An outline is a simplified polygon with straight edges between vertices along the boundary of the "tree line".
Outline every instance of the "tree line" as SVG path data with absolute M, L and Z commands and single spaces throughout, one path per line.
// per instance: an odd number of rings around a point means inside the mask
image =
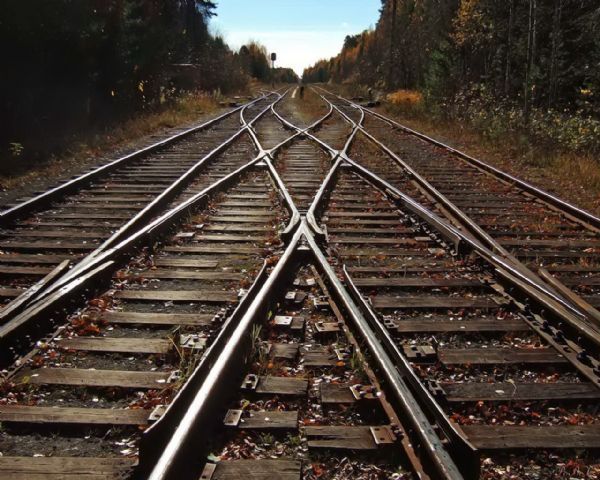
M 503 102 L 526 123 L 541 110 L 574 114 L 582 118 L 600 118 L 600 3 L 596 0 L 383 0 L 376 28 L 346 38 L 340 54 L 333 58 L 321 61 L 304 71 L 304 80 L 311 82 L 353 82 L 389 91 L 400 89 L 419 89 L 431 104 L 443 109 L 459 108 L 458 102 L 468 103 L 474 100 L 493 103 Z
M 65 134 L 102 125 L 144 109 L 155 108 L 175 97 L 183 86 L 196 89 L 230 91 L 243 88 L 251 77 L 269 82 L 270 74 L 265 49 L 256 43 L 245 46 L 238 52 L 232 51 L 222 38 L 209 33 L 208 22 L 217 12 L 215 3 L 208 0 L 49 0 L 29 2 L 8 0 L 3 3 L 0 19 L 0 49 L 3 66 L 0 78 L 0 112 L 3 122 L 0 131 L 0 158 L 6 158 L 7 151 L 17 145 L 27 154 L 45 155 L 64 140 Z M 185 66 L 194 66 L 193 83 L 180 82 Z

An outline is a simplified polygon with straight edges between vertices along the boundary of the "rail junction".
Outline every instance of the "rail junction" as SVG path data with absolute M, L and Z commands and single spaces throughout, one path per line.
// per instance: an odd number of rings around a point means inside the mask
M 0 337 L 3 377 L 0 398 L 0 478 L 23 479 L 114 478 L 231 480 L 236 479 L 423 479 L 568 478 L 580 475 L 599 475 L 600 318 L 600 219 L 492 166 L 409 129 L 371 109 L 316 86 L 299 99 L 290 90 L 269 92 L 214 119 L 108 164 L 0 212 Z

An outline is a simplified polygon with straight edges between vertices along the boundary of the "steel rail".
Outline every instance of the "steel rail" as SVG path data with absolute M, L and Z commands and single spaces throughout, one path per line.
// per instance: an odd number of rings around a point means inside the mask
M 250 130 L 252 123 L 260 119 L 269 109 L 270 105 L 261 110 L 251 122 L 246 123 L 243 117 L 243 112 L 251 105 L 247 105 L 240 109 L 240 114 L 242 123 L 240 129 L 230 137 L 206 155 L 162 192 L 149 204 L 124 225 L 94 251 L 88 255 L 71 270 L 68 277 L 73 278 L 81 268 L 85 268 L 87 262 L 91 261 L 103 251 L 109 248 L 132 233 L 137 228 L 148 222 L 152 216 L 162 209 L 165 204 L 173 199 L 178 195 L 193 181 L 195 176 L 198 174 L 205 164 L 224 151 L 240 137 Z M 281 100 L 282 96 L 279 96 L 275 101 L 275 103 Z
M 178 477 L 186 473 L 185 459 L 192 445 L 202 444 L 202 426 L 211 425 L 214 420 L 213 413 L 219 404 L 221 396 L 219 385 L 223 378 L 228 378 L 227 372 L 237 371 L 231 364 L 243 351 L 243 341 L 247 341 L 249 328 L 265 309 L 266 302 L 273 297 L 272 291 L 279 285 L 295 250 L 299 248 L 301 238 L 308 242 L 322 269 L 327 271 L 329 278 L 332 274 L 323 255 L 319 259 L 314 250 L 317 246 L 316 242 L 310 241 L 312 234 L 306 223 L 302 220 L 282 257 L 244 315 L 237 324 L 236 330 L 230 335 L 221 355 L 213 364 L 211 368 L 206 374 L 206 378 L 169 441 L 148 479 L 162 479 Z M 416 419 L 416 430 L 420 438 L 424 438 L 428 455 L 433 457 L 436 468 L 443 478 L 462 478 L 425 416 L 389 361 L 382 352 L 378 351 L 378 362 L 393 380 L 394 387 L 402 389 L 396 395 L 409 413 L 411 420 Z M 267 165 L 277 187 L 287 202 L 293 202 L 285 186 L 271 162 L 273 153 L 277 149 L 263 150 L 257 137 L 252 135 L 258 147 L 264 155 L 263 160 Z M 355 316 L 359 313 L 358 309 L 352 305 L 347 292 L 344 296 L 345 304 Z M 307 131 L 284 121 L 289 126 L 297 130 L 296 136 Z M 332 282 L 340 295 L 341 284 L 336 279 Z M 364 328 L 366 323 L 359 320 L 357 324 Z M 370 346 L 381 348 L 375 340 Z
M 270 105 L 260 111 L 256 117 L 249 123 L 244 123 L 238 131 L 206 155 L 166 189 L 110 237 L 79 262 L 69 271 L 55 282 L 39 292 L 37 296 L 29 300 L 30 304 L 51 293 L 76 277 L 82 272 L 89 270 L 93 265 L 97 264 L 97 260 L 102 254 L 130 236 L 137 229 L 141 229 L 152 220 L 153 216 L 159 214 L 166 204 L 184 191 L 187 186 L 192 182 L 204 165 L 228 148 L 232 143 L 245 133 L 250 131 L 251 125 L 269 110 Z M 259 155 L 248 163 L 256 162 Z M 239 111 L 243 112 L 247 105 Z M 281 95 L 276 101 L 281 100 Z M 218 179 L 214 184 L 219 183 Z
M 454 244 L 458 253 L 462 247 L 462 238 L 456 234 L 456 228 L 448 229 L 448 225 L 436 215 L 431 216 L 429 211 L 416 202 L 408 196 L 402 195 L 403 205 L 414 213 L 423 218 L 428 218 L 435 224 L 437 228 L 444 231 L 446 235 Z M 324 238 L 324 233 L 318 224 L 315 214 L 326 193 L 327 189 L 331 186 L 335 172 L 331 171 L 321 187 L 307 213 L 307 220 L 317 234 L 318 238 Z M 343 152 L 339 152 L 339 157 L 344 162 L 357 168 L 361 168 L 366 172 L 372 173 L 369 170 L 359 165 L 348 156 L 347 151 L 352 143 L 348 141 Z M 353 140 L 360 128 L 360 123 L 358 124 L 346 115 L 331 102 L 322 96 L 320 97 L 335 109 L 350 123 L 354 126 L 353 134 L 349 140 Z M 381 179 L 384 189 L 393 188 L 390 184 Z M 327 145 L 323 144 L 331 151 L 336 151 Z M 341 165 L 335 165 L 331 170 L 341 167 Z M 360 122 L 365 118 L 362 114 Z
M 123 256 L 137 244 L 147 242 L 157 234 L 158 229 L 164 228 L 172 219 L 193 208 L 208 195 L 229 183 L 251 167 L 264 161 L 273 179 L 283 193 L 286 207 L 290 213 L 290 223 L 283 233 L 289 236 L 299 222 L 300 216 L 288 192 L 269 160 L 269 156 L 274 151 L 283 147 L 302 133 L 296 132 L 269 152 L 262 150 L 255 158 L 228 175 L 218 180 L 193 196 L 133 232 L 126 232 L 130 235 L 119 241 L 116 245 L 100 247 L 89 255 L 73 269 L 50 285 L 31 300 L 26 308 L 0 327 L 0 343 L 10 343 L 35 319 L 41 320 L 37 314 L 36 306 L 51 297 L 55 303 L 60 296 L 56 297 L 55 293 L 68 290 L 63 290 L 80 276 L 85 274 L 104 262 Z M 246 131 L 251 132 L 250 128 L 270 107 L 261 110 L 259 115 L 244 127 Z M 44 311 L 48 311 L 50 303 L 46 307 Z M 237 137 L 238 132 L 233 137 Z
M 210 371 L 216 363 L 221 352 L 229 342 L 233 333 L 246 311 L 250 308 L 268 277 L 268 268 L 266 260 L 254 281 L 231 315 L 224 322 L 214 341 L 203 354 L 196 367 L 159 419 L 143 432 L 140 443 L 139 452 L 139 465 L 136 470 L 136 478 L 147 478 L 168 446 L 178 427 L 191 407 L 197 392 L 205 381 Z
M 147 478 L 151 480 L 161 480 L 177 478 L 193 478 L 187 460 L 191 454 L 198 456 L 198 450 L 204 446 L 208 435 L 215 423 L 215 412 L 219 410 L 226 395 L 221 389 L 223 383 L 239 377 L 240 365 L 244 362 L 243 357 L 249 346 L 251 325 L 264 318 L 277 290 L 284 283 L 283 279 L 293 271 L 299 257 L 312 256 L 348 312 L 352 321 L 368 344 L 369 350 L 377 366 L 383 373 L 393 392 L 394 398 L 398 401 L 413 423 L 414 433 L 418 438 L 439 478 L 459 480 L 463 477 L 403 380 L 360 312 L 331 269 L 313 237 L 309 226 L 303 220 L 280 259 L 230 336 L 221 353 L 208 372 L 206 378 L 161 455 L 153 470 Z
M 185 189 L 207 162 L 223 151 L 251 126 L 244 122 L 236 133 L 219 145 L 186 171 L 176 180 L 129 220 L 93 251 L 88 254 L 71 269 L 63 268 L 60 273 L 44 280 L 33 286 L 12 302 L 0 313 L 3 324 L 17 315 L 30 305 L 56 290 L 78 275 L 80 271 L 86 271 L 90 263 L 104 251 L 125 238 L 134 231 L 142 226 L 163 209 L 164 205 L 173 199 Z M 155 145 L 160 145 L 160 148 L 180 140 L 187 135 L 198 131 L 206 126 L 211 126 L 217 121 L 239 110 L 241 115 L 248 108 L 272 95 L 279 95 L 272 92 L 244 105 L 201 126 L 187 131 Z M 270 105 L 257 114 L 253 121 L 257 120 L 266 113 Z M 129 156 L 123 158 L 132 159 L 135 157 Z
M 320 201 L 329 186 L 335 177 L 341 159 L 346 158 L 346 152 L 349 149 L 358 129 L 352 120 L 347 117 L 343 112 L 340 112 L 345 120 L 352 125 L 353 129 L 348 137 L 342 150 L 335 149 L 320 139 L 315 135 L 308 132 L 318 127 L 317 122 L 304 129 L 293 124 L 282 116 L 273 108 L 273 112 L 279 120 L 290 128 L 295 129 L 317 144 L 331 156 L 331 160 L 334 164 L 329 171 L 317 192 L 306 214 L 306 219 L 317 236 L 319 240 L 325 239 L 326 235 L 316 221 L 315 212 L 315 207 Z M 322 121 L 330 116 L 334 110 L 340 111 L 334 105 L 322 96 L 321 97 L 329 106 L 329 111 Z M 364 113 L 361 118 L 364 118 Z
M 241 315 L 249 308 L 249 303 L 256 298 L 267 278 L 267 268 L 263 267 L 247 294 L 226 323 L 213 344 L 203 357 L 190 379 L 182 389 L 163 415 L 144 435 L 140 451 L 140 474 L 148 475 L 158 456 L 166 448 L 165 441 L 169 439 L 183 418 L 183 412 L 187 411 L 191 404 L 191 395 L 190 390 L 199 388 L 216 361 L 216 357 L 231 338 L 233 329 L 239 324 Z M 265 165 L 271 179 L 282 200 L 291 214 L 288 226 L 280 233 L 280 237 L 285 241 L 293 243 L 294 234 L 301 221 L 301 217 L 284 183 L 271 162 L 271 155 L 291 141 L 300 136 L 301 132 L 297 132 L 270 150 L 264 150 L 257 137 L 253 136 L 260 152 L 260 161 L 257 166 Z M 314 123 L 317 124 L 325 119 L 327 115 Z
M 533 185 L 490 165 L 483 161 L 450 146 L 444 143 L 403 125 L 392 119 L 370 109 L 354 103 L 345 98 L 322 89 L 328 93 L 380 119 L 401 130 L 424 140 L 446 150 L 455 155 L 511 184 L 517 185 L 524 190 L 536 196 L 565 213 L 572 215 L 575 219 L 592 227 L 595 231 L 600 232 L 600 218 Z
M 5 227 L 19 218 L 48 205 L 56 199 L 78 190 L 101 177 L 128 163 L 154 153 L 193 134 L 206 129 L 237 112 L 265 98 L 264 95 L 252 101 L 235 108 L 197 126 L 191 128 L 119 158 L 77 177 L 6 210 L 0 212 L 0 227 Z
M 407 383 L 410 385 L 412 391 L 426 407 L 426 411 L 431 415 L 451 445 L 450 449 L 457 459 L 467 457 L 468 461 L 464 467 L 464 473 L 472 478 L 479 478 L 479 451 L 468 439 L 458 425 L 450 420 L 430 391 L 419 378 L 407 358 L 400 350 L 387 329 L 382 324 L 372 307 L 359 291 L 348 272 L 346 266 L 343 265 L 344 282 L 350 291 L 353 299 L 365 315 L 369 323 L 369 327 L 373 330 Z
M 273 164 L 276 160 L 274 154 L 289 140 L 298 136 L 305 136 L 310 139 L 319 140 L 308 133 L 310 130 L 315 129 L 329 118 L 333 112 L 333 106 L 329 103 L 329 110 L 325 115 L 303 129 L 291 123 L 275 110 L 277 102 L 271 105 L 271 109 L 274 116 L 286 127 L 297 131 L 294 135 L 283 142 L 268 150 L 264 150 L 257 136 L 253 133 L 252 137 L 259 149 L 265 153 L 265 160 L 273 176 L 277 181 L 279 189 L 294 207 L 299 222 L 301 216 L 290 196 L 287 188 L 277 172 Z M 320 140 L 316 142 L 331 155 L 334 162 L 340 153 Z M 291 228 L 289 228 L 281 234 L 285 237 L 289 237 L 291 232 Z M 307 214 L 310 223 L 310 210 Z M 313 227 L 318 228 L 316 222 Z M 290 227 L 292 226 L 290 221 Z
M 600 345 L 600 333 L 595 316 L 581 307 L 582 302 L 574 302 L 572 297 L 566 296 L 543 280 L 534 272 L 528 268 L 500 245 L 459 208 L 442 194 L 422 176 L 381 142 L 374 137 L 359 124 L 346 117 L 350 121 L 354 123 L 369 140 L 380 148 L 402 167 L 406 174 L 410 176 L 431 195 L 454 215 L 459 219 L 462 226 L 490 249 L 496 252 L 512 264 L 512 269 L 520 272 L 519 277 L 523 277 L 527 283 L 533 286 L 552 298 L 554 302 L 560 304 L 561 308 L 567 310 L 568 322 L 576 327 L 582 334 L 596 345 Z
M 298 228 L 285 251 L 243 315 L 236 324 L 217 358 L 212 365 L 188 408 L 148 476 L 147 480 L 186 478 L 197 478 L 190 470 L 188 460 L 191 453 L 197 458 L 200 447 L 206 441 L 201 430 L 203 425 L 213 425 L 218 416 L 214 413 L 219 410 L 227 395 L 222 390 L 222 384 L 233 383 L 232 378 L 239 378 L 239 365 L 249 350 L 250 335 L 248 333 L 257 316 L 263 317 L 267 312 L 269 302 L 275 289 L 282 284 L 288 268 L 288 264 L 302 235 L 302 230 Z
M 586 322 L 600 326 L 600 311 L 588 303 L 576 293 L 564 285 L 557 279 L 541 271 L 536 273 L 530 269 L 503 247 L 474 221 L 444 195 L 440 192 L 413 168 L 367 131 L 359 122 L 362 133 L 372 142 L 374 143 L 402 167 L 404 171 L 426 190 L 428 194 L 432 196 L 450 211 L 452 215 L 457 217 L 458 222 L 464 226 L 478 238 L 488 245 L 488 247 L 512 261 L 516 267 L 522 271 L 524 275 L 529 276 L 537 281 L 546 285 L 554 292 L 553 296 L 576 315 L 583 318 Z M 575 218 L 569 213 L 561 210 L 542 199 L 542 202 L 546 203 L 550 209 L 564 214 L 570 219 L 581 224 L 581 219 Z M 356 108 L 376 114 L 372 112 L 339 96 L 335 96 Z M 594 231 L 600 231 L 595 227 L 584 222 L 583 226 Z M 515 185 L 512 181 L 500 177 L 501 181 L 510 185 Z M 489 174 L 489 170 L 481 169 Z M 335 108 L 343 114 L 342 110 Z
M 427 457 L 431 460 L 433 469 L 441 479 L 463 479 L 463 474 L 452 458 L 433 428 L 430 422 L 390 357 L 383 347 L 380 340 L 369 324 L 369 323 L 344 287 L 315 240 L 308 225 L 303 223 L 302 230 L 310 248 L 320 268 L 331 285 L 333 291 L 348 313 L 355 327 L 360 332 L 362 339 L 366 342 L 369 351 L 388 384 L 391 388 L 395 398 L 408 418 L 420 443 L 421 448 L 425 450 Z M 474 457 L 468 459 L 465 471 L 470 473 L 473 467 L 471 463 Z M 475 450 L 466 449 L 464 453 L 476 454 Z
M 0 327 L 0 346 L 9 346 L 13 343 L 28 330 L 52 321 L 49 314 L 53 306 L 57 312 L 59 303 L 66 303 L 80 301 L 80 297 L 68 295 L 72 290 L 72 285 L 76 284 L 91 271 L 108 262 L 113 262 L 112 271 L 118 269 L 119 263 L 128 253 L 138 245 L 151 244 L 156 237 L 169 228 L 171 224 L 183 217 L 190 209 L 197 208 L 207 197 L 232 181 L 260 161 L 260 156 L 231 173 L 159 217 L 134 233 L 116 245 L 102 252 L 73 278 L 62 277 L 39 296 L 22 312 Z M 7 348 L 1 348 L 0 357 L 7 352 Z M 44 306 L 43 312 L 39 308 L 40 304 Z M 93 283 L 89 286 L 97 287 L 97 283 Z
M 552 291 L 547 290 L 543 284 L 538 284 L 514 266 L 512 262 L 498 255 L 463 233 L 411 198 L 369 170 L 350 159 L 346 159 L 357 174 L 380 190 L 394 202 L 399 204 L 413 212 L 440 233 L 449 241 L 454 242 L 458 239 L 460 245 L 476 253 L 496 269 L 505 280 L 523 292 L 527 296 L 535 301 L 561 321 L 571 326 L 577 334 L 588 339 L 597 346 L 598 331 L 594 324 L 583 323 L 568 310 L 561 302 L 557 301 Z M 593 369 L 599 366 L 597 360 L 593 362 L 591 367 L 580 361 L 576 355 L 571 355 L 555 343 L 556 348 L 568 358 L 576 369 L 595 384 L 600 385 L 600 379 Z M 569 346 L 572 352 L 581 353 L 584 349 L 571 342 Z M 542 328 L 532 322 L 531 326 L 539 333 L 543 333 Z M 555 334 L 557 330 L 547 326 L 547 330 Z

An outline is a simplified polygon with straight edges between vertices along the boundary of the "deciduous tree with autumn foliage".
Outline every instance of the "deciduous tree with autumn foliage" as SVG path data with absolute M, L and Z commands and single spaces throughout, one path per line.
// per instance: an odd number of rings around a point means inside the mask
M 559 134 L 565 136 L 565 142 L 578 148 L 600 150 L 600 6 L 596 0 L 382 0 L 381 13 L 376 28 L 346 39 L 340 54 L 333 58 L 321 61 L 305 71 L 304 81 L 360 83 L 387 91 L 405 89 L 421 91 L 429 108 L 447 116 L 472 117 L 474 108 L 483 115 L 496 114 L 551 139 Z M 551 129 L 557 121 L 576 137 Z M 577 136 L 577 130 L 586 134 Z

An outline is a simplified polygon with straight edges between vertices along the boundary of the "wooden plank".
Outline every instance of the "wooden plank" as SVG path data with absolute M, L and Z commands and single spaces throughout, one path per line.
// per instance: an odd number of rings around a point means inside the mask
M 75 257 L 74 255 L 47 254 L 38 255 L 34 254 L 8 254 L 0 254 L 0 263 L 7 264 L 5 263 L 28 264 L 58 264 L 65 260 L 71 259 Z
M 572 448 L 582 449 L 591 448 L 600 448 L 600 427 L 596 424 L 588 425 L 518 426 L 512 426 L 466 425 L 461 427 L 470 441 L 476 448 L 484 450 L 526 449 L 559 448 L 557 449 Z
M 169 339 L 147 338 L 121 338 L 99 337 L 75 337 L 57 340 L 59 347 L 70 350 L 81 350 L 103 352 L 137 353 L 162 354 L 167 353 L 172 349 L 173 345 Z
M 0 266 L 0 275 L 11 275 L 26 276 L 30 275 L 34 276 L 45 275 L 52 271 L 52 267 L 37 267 L 15 266 Z
M 269 209 L 230 209 L 220 208 L 216 211 L 216 215 L 225 216 L 242 216 L 259 217 L 263 217 L 274 218 L 274 214 L 273 210 Z
M 106 322 L 120 324 L 140 324 L 163 325 L 184 325 L 203 326 L 210 325 L 214 315 L 210 314 L 170 314 L 147 312 L 104 312 L 101 317 Z
M 261 253 L 262 249 L 255 246 L 249 246 L 231 245 L 223 246 L 212 244 L 207 245 L 189 246 L 174 246 L 166 247 L 162 250 L 166 252 L 187 253 L 197 253 L 220 254 L 231 254 L 235 253 L 250 254 L 257 254 Z
M 58 238 L 81 239 L 104 239 L 109 236 L 109 232 L 71 230 L 46 230 L 30 229 L 24 230 L 21 229 L 6 233 L 7 238 L 13 237 L 18 238 Z
M 218 265 L 218 261 L 212 260 L 206 260 L 190 259 L 183 257 L 159 257 L 154 259 L 154 264 L 159 267 L 172 267 L 195 268 L 216 268 Z
M 337 356 L 331 351 L 329 347 L 325 346 L 314 345 L 310 348 L 302 348 L 302 364 L 306 367 L 331 367 L 336 365 L 337 361 Z
M 328 227 L 332 225 L 344 225 L 348 224 L 355 225 L 378 225 L 376 226 L 385 225 L 399 226 L 399 219 L 391 220 L 367 219 L 347 217 L 348 218 L 343 217 L 339 218 L 336 218 L 328 222 Z
M 413 297 L 409 296 L 400 297 L 385 295 L 379 295 L 372 298 L 373 306 L 378 309 L 452 309 L 456 308 L 465 309 L 491 309 L 498 308 L 499 304 L 490 297 L 475 297 L 477 298 L 461 297 L 431 296 L 426 295 Z
M 256 390 L 257 393 L 262 394 L 267 394 L 288 395 L 295 396 L 306 395 L 308 387 L 308 380 L 301 378 L 282 377 L 270 376 L 261 376 L 259 380 Z
M 76 480 L 80 479 L 89 480 L 105 480 L 118 478 L 134 468 L 137 463 L 137 459 L 124 457 L 108 457 L 104 458 L 88 457 L 63 457 L 59 456 L 47 457 L 20 457 L 0 456 L 0 477 L 15 480 Z
M 388 287 L 386 288 L 397 287 L 426 288 L 459 287 L 485 287 L 481 281 L 468 279 L 456 278 L 449 278 L 439 279 L 415 277 L 413 278 L 358 278 L 353 280 L 356 286 L 361 287 Z
M 309 448 L 343 449 L 360 450 L 371 450 L 378 449 L 369 426 L 306 426 L 304 429 L 304 434 L 307 438 Z
M 236 292 L 218 291 L 211 291 L 207 290 L 199 291 L 156 290 L 124 290 L 115 292 L 114 297 L 119 299 L 130 300 L 154 301 L 193 302 L 220 303 L 227 302 L 236 302 L 238 297 Z
M 377 219 L 382 218 L 392 218 L 397 219 L 396 223 L 400 222 L 400 217 L 398 213 L 394 212 L 366 212 L 344 211 L 328 211 L 322 215 L 332 218 L 344 217 L 359 218 Z
M 511 247 L 523 246 L 534 247 L 548 247 L 569 249 L 578 248 L 594 248 L 600 246 L 600 241 L 591 239 L 589 240 L 554 239 L 553 239 L 502 239 L 498 240 L 501 245 Z
M 244 429 L 270 430 L 273 429 L 294 430 L 298 428 L 298 411 L 249 411 L 247 416 L 243 416 L 237 428 Z
M 571 399 L 575 400 L 586 399 L 600 399 L 600 389 L 591 382 L 581 383 L 529 383 L 517 382 L 513 383 L 505 382 L 490 383 L 470 382 L 468 383 L 442 383 L 441 385 L 445 393 L 446 400 L 451 402 L 474 401 L 484 400 L 488 401 L 501 400 L 546 400 Z
M 236 223 L 249 224 L 264 223 L 262 224 L 271 223 L 274 219 L 267 217 L 245 216 L 211 216 L 210 219 L 211 222 L 223 222 Z
M 65 260 L 44 277 L 19 294 L 15 299 L 3 307 L 0 311 L 0 323 L 4 323 L 8 319 L 13 317 L 18 313 L 24 310 L 27 304 L 37 293 L 45 288 L 65 272 L 69 268 L 70 262 L 69 260 Z
M 413 229 L 401 227 L 393 228 L 366 228 L 344 227 L 328 227 L 327 230 L 330 233 L 345 233 L 368 234 L 391 235 L 409 234 L 413 234 L 415 233 Z
M 58 219 L 66 220 L 64 219 L 77 220 L 85 220 L 89 219 L 94 220 L 125 220 L 130 219 L 132 215 L 128 213 L 99 213 L 101 212 L 93 213 L 51 213 L 45 214 L 45 218 Z
M 388 256 L 389 257 L 423 257 L 431 255 L 428 250 L 424 248 L 420 250 L 396 249 L 391 249 L 381 248 L 377 249 L 361 248 L 345 248 L 340 246 L 337 249 L 342 256 L 351 256 L 374 257 Z
M 459 349 L 442 349 L 438 350 L 438 356 L 443 364 L 512 364 L 527 363 L 567 363 L 567 360 L 561 354 L 550 348 L 538 349 L 506 348 L 463 348 Z
M 356 399 L 350 390 L 350 384 L 320 383 L 320 398 L 322 404 L 348 404 L 355 403 Z
M 407 273 L 441 272 L 454 272 L 457 270 L 447 267 L 439 266 L 435 265 L 421 265 L 413 266 L 409 265 L 393 267 L 394 268 L 387 268 L 384 266 L 375 266 L 371 267 L 357 266 L 347 267 L 348 272 L 353 273 L 378 273 L 382 275 L 404 275 Z
M 444 320 L 429 318 L 422 318 L 418 319 L 395 320 L 393 330 L 399 333 L 422 332 L 505 332 L 528 331 L 529 327 L 523 320 L 515 318 L 499 320 L 495 319 L 468 319 Z
M 54 242 L 40 241 L 33 241 L 29 242 L 23 241 L 12 241 L 10 242 L 0 242 L 0 249 L 17 250 L 21 251 L 24 250 L 81 250 L 90 250 L 98 246 L 98 242 L 79 243 L 73 242 L 64 242 L 58 241 Z
M 0 287 L 0 297 L 3 298 L 15 298 L 27 291 L 26 289 L 16 288 Z
M 210 225 L 202 226 L 201 231 L 218 232 L 240 232 L 263 233 L 268 233 L 275 232 L 275 229 L 265 225 L 259 226 L 248 225 L 250 226 L 233 224 L 234 225 L 220 225 Z
M 146 425 L 151 411 L 143 409 L 113 409 L 91 408 L 56 407 L 48 407 L 13 405 L 0 405 L 0 421 L 5 422 L 33 423 L 44 424 L 81 424 L 104 425 Z
M 297 460 L 282 458 L 278 459 L 242 460 L 234 460 L 220 461 L 217 465 L 211 480 L 300 480 L 302 473 L 302 463 Z
M 131 273 L 129 276 L 133 278 L 138 277 L 153 279 L 183 279 L 206 280 L 222 280 L 224 281 L 239 280 L 245 277 L 240 273 L 217 271 L 196 271 L 186 270 L 164 269 L 154 269 L 136 273 Z
M 405 246 L 412 246 L 432 244 L 433 240 L 421 241 L 417 241 L 412 238 L 398 238 L 354 237 L 342 237 L 336 236 L 330 238 L 329 244 L 358 244 L 377 245 L 379 244 Z
M 228 234 L 196 234 L 194 238 L 197 241 L 222 242 L 264 242 L 267 237 L 265 236 L 238 235 Z
M 165 385 L 169 376 L 168 372 L 123 371 L 119 370 L 104 370 L 88 369 L 66 368 L 42 368 L 33 370 L 26 370 L 19 374 L 18 380 L 24 383 L 85 386 L 104 387 L 138 388 L 145 389 L 163 388 Z

